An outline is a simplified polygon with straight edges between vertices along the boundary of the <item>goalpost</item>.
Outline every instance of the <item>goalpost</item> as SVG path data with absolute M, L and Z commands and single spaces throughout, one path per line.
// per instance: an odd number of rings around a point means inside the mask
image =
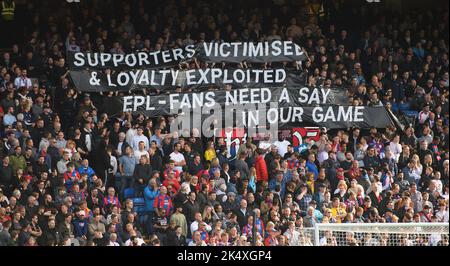
M 298 245 L 303 246 L 441 246 L 449 246 L 449 223 L 339 223 L 327 223 L 325 224 L 317 224 L 312 228 L 303 228 L 298 230 L 299 234 L 299 238 Z

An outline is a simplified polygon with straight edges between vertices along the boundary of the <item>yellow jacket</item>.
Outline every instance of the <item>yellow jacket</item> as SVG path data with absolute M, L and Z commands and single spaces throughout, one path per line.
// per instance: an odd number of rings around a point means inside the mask
M 336 219 L 337 223 L 341 223 L 342 219 L 340 217 L 344 216 L 345 218 L 346 212 L 345 208 L 338 207 L 336 208 L 332 207 L 334 208 L 331 208 L 331 216 Z
M 210 150 L 206 150 L 204 155 L 205 159 L 205 160 L 210 161 L 212 161 L 212 159 L 216 158 L 216 153 L 214 149 Z

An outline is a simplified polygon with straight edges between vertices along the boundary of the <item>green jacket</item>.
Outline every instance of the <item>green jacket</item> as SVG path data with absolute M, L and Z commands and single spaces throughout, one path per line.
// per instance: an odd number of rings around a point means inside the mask
M 18 169 L 26 170 L 26 161 L 24 156 L 22 155 L 17 156 L 16 154 L 12 154 L 14 155 L 10 155 L 10 164 L 13 170 L 13 174 L 16 175 Z

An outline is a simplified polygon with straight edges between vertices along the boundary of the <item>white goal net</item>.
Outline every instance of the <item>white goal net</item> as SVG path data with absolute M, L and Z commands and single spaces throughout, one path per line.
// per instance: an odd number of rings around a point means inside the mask
M 295 245 L 302 246 L 449 246 L 449 223 L 358 223 L 332 224 L 328 223 L 326 224 L 317 224 L 312 228 L 303 228 L 298 230 L 298 240 Z

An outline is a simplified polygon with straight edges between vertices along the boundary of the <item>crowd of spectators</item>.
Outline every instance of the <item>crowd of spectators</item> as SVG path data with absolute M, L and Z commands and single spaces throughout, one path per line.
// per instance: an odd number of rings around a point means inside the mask
M 46 1 L 30 1 L 24 7 L 24 36 L 14 35 L 21 43 L 10 40 L 12 44 L 0 57 L 0 245 L 38 246 L 55 245 L 106 245 L 111 246 L 154 245 L 198 246 L 213 245 L 308 245 L 312 242 L 301 231 L 318 223 L 375 223 L 448 222 L 449 192 L 449 67 L 448 2 L 433 9 L 398 13 L 379 5 L 353 7 L 340 1 L 327 1 L 322 14 L 319 1 L 272 1 L 259 5 L 243 4 L 242 9 L 233 1 L 169 1 L 162 3 L 151 1 L 83 1 L 75 7 L 66 3 L 50 4 Z M 321 128 L 320 141 L 308 143 L 308 148 L 300 152 L 286 139 L 275 140 L 268 146 L 250 137 L 240 145 L 235 158 L 230 158 L 224 138 L 205 139 L 197 130 L 187 139 L 169 131 L 170 117 L 149 118 L 141 114 L 121 113 L 113 117 L 110 99 L 119 93 L 82 93 L 73 87 L 65 58 L 68 51 L 87 51 L 123 53 L 145 50 L 169 49 L 203 41 L 268 41 L 277 40 L 292 40 L 305 48 L 310 58 L 299 66 L 307 75 L 307 84 L 314 86 L 336 86 L 347 90 L 350 103 L 356 105 L 384 105 L 395 113 L 404 127 L 329 130 Z M 374 243 L 389 245 L 448 245 L 448 234 L 438 239 L 405 239 L 394 243 L 372 236 L 334 240 L 332 236 L 322 236 L 321 245 L 370 245 Z M 292 67 L 290 63 L 278 65 L 268 63 L 264 67 Z

